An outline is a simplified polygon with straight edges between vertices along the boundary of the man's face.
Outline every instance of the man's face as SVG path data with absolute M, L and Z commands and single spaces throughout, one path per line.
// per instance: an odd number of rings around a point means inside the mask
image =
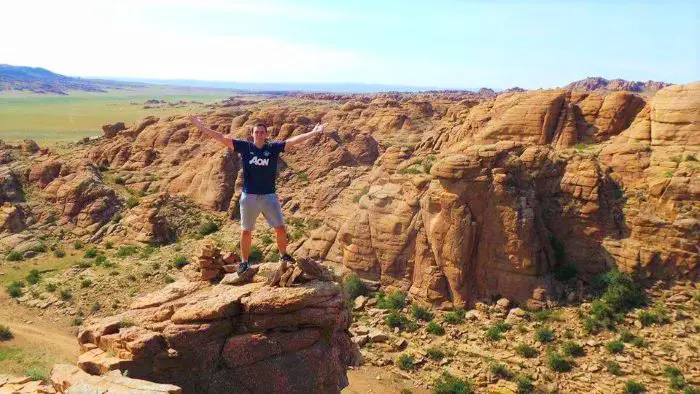
M 256 141 L 264 141 L 267 136 L 267 131 L 265 127 L 261 126 L 255 126 L 252 131 L 253 139 Z

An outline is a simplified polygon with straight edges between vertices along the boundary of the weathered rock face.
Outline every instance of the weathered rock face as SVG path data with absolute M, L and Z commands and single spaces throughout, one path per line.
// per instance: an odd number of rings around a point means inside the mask
M 347 384 L 346 369 L 353 361 L 355 350 L 346 331 L 351 321 L 346 297 L 340 286 L 334 282 L 312 281 L 292 287 L 280 288 L 269 287 L 260 281 L 265 279 L 256 275 L 253 282 L 239 286 L 214 285 L 198 280 L 176 282 L 133 303 L 130 310 L 122 314 L 88 323 L 79 333 L 79 341 L 84 352 L 79 359 L 79 367 L 90 374 L 103 374 L 113 370 L 129 371 L 130 377 L 156 382 L 174 384 L 191 393 L 278 393 L 339 392 Z
M 656 91 L 671 85 L 667 83 L 655 81 L 648 81 L 644 82 L 638 81 L 628 81 L 621 79 L 608 80 L 600 77 L 590 77 L 585 79 L 573 82 L 566 86 L 568 89 L 589 91 L 598 90 L 621 91 L 630 91 L 634 92 L 651 91 Z

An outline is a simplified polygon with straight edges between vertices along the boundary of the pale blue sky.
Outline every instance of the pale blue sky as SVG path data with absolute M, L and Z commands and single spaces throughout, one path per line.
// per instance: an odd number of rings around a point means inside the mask
M 589 76 L 684 83 L 700 79 L 700 5 L 691 1 L 626 2 L 543 1 L 517 2 L 498 1 L 416 0 L 305 1 L 281 0 L 253 1 L 203 0 L 123 0 L 119 2 L 71 0 L 57 2 L 27 0 L 3 5 L 4 15 L 33 15 L 29 17 L 4 18 L 0 28 L 0 63 L 46 67 L 60 73 L 78 76 L 106 76 L 191 79 L 251 82 L 358 82 L 459 88 L 520 86 L 525 88 L 556 87 Z

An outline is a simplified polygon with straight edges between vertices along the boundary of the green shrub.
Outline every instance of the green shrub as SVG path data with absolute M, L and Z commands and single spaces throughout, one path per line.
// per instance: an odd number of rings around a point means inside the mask
M 87 288 L 91 286 L 92 285 L 92 281 L 89 279 L 83 279 L 81 282 L 81 288 Z
M 58 248 L 53 251 L 53 255 L 58 258 L 61 258 L 65 257 L 66 253 L 65 252 L 62 248 Z
M 75 317 L 72 322 L 72 325 L 75 326 L 79 326 L 83 324 L 83 319 L 80 317 Z
M 19 261 L 23 260 L 23 256 L 22 253 L 12 250 L 14 251 L 11 251 L 7 254 L 6 259 L 8 261 Z
M 101 306 L 99 302 L 95 302 L 91 307 L 91 312 L 94 313 L 95 313 L 101 310 Z
M 40 274 L 38 270 L 36 269 L 32 269 L 27 275 L 25 279 L 28 283 L 32 285 L 37 284 L 40 280 Z
M 531 378 L 527 376 L 522 375 L 518 375 L 515 380 L 518 386 L 518 394 L 528 394 L 533 392 L 534 390 L 534 384 Z
M 637 285 L 631 275 L 616 270 L 612 270 L 598 278 L 596 282 L 596 290 L 602 293 L 601 300 L 610 307 L 614 313 L 623 313 L 635 308 L 646 305 L 648 299 L 639 285 Z
M 114 245 L 112 241 L 106 241 L 105 244 L 105 248 L 108 249 L 113 249 Z
M 411 313 L 413 317 L 417 320 L 430 321 L 433 319 L 434 315 L 426 308 L 416 304 L 411 305 Z
M 260 237 L 260 242 L 264 245 L 269 245 L 273 243 L 274 241 L 273 237 L 271 235 L 267 234 L 262 234 Z
M 505 365 L 500 363 L 495 363 L 497 364 L 492 364 L 490 367 L 490 372 L 496 377 L 501 378 L 507 380 L 511 380 L 514 376 L 513 372 L 508 369 Z
M 632 342 L 636 338 L 634 334 L 627 330 L 625 330 L 620 333 L 620 340 L 626 343 L 628 343 Z
M 57 288 L 56 284 L 52 283 L 47 283 L 45 287 L 46 291 L 50 292 L 54 292 Z
M 200 225 L 199 229 L 199 233 L 203 236 L 205 236 L 213 233 L 219 230 L 219 225 L 215 222 L 210 219 Z
M 72 299 L 72 293 L 70 290 L 64 289 L 60 291 L 60 296 L 61 300 L 66 301 Z
M 444 315 L 444 320 L 446 323 L 453 324 L 458 324 L 463 322 L 465 318 L 466 314 L 466 311 L 462 308 L 457 308 L 453 311 L 449 312 Z
M 430 321 L 426 326 L 426 331 L 431 334 L 436 335 L 443 335 L 445 334 L 445 330 L 441 325 L 434 321 Z
M 624 388 L 624 393 L 627 394 L 640 394 L 646 392 L 646 388 L 644 384 L 641 383 L 631 379 L 626 382 Z
M 124 245 L 126 246 L 121 246 L 116 253 L 116 256 L 120 258 L 131 256 L 137 252 L 137 248 L 134 246 L 128 245 Z
M 458 378 L 446 372 L 443 373 L 435 382 L 433 388 L 433 394 L 471 394 L 475 393 L 473 384 L 467 380 L 458 379 Z
M 406 293 L 400 290 L 396 290 L 384 295 L 383 293 L 379 293 L 377 301 L 377 307 L 381 309 L 385 309 L 400 310 L 405 306 L 406 302 Z
M 681 370 L 679 368 L 670 366 L 666 366 L 664 369 L 664 374 L 670 381 L 670 388 L 678 390 L 682 389 L 686 386 L 686 382 Z
M 616 341 L 611 341 L 606 343 L 605 346 L 608 351 L 613 354 L 616 354 L 622 352 L 624 348 L 624 343 L 618 340 L 614 340 Z
M 404 353 L 399 356 L 396 361 L 396 365 L 401 369 L 405 371 L 411 371 L 415 369 L 416 368 L 414 356 L 409 354 Z
M 168 284 L 175 282 L 175 279 L 172 277 L 168 275 L 166 275 L 164 279 L 164 281 L 167 285 Z
M 249 262 L 252 263 L 259 262 L 263 260 L 263 254 L 258 245 L 252 245 L 249 256 Z
M 606 361 L 605 365 L 608 372 L 616 376 L 622 376 L 623 372 L 620 366 L 617 362 L 613 361 Z
M 38 253 L 43 253 L 47 251 L 47 249 L 46 245 L 42 242 L 40 242 L 32 247 L 32 250 Z
M 632 343 L 635 347 L 642 348 L 646 347 L 647 345 L 643 338 L 637 337 L 632 340 Z
M 430 171 L 436 159 L 436 156 L 431 154 L 431 155 L 426 156 L 422 163 L 424 172 L 427 174 L 430 174 Z
M 158 250 L 157 248 L 151 245 L 148 245 L 143 248 L 140 253 L 140 258 L 147 258 Z
M 646 311 L 640 311 L 638 314 L 638 318 L 641 323 L 643 327 L 649 326 L 653 324 L 658 323 L 658 317 L 654 314 L 650 312 Z
M 174 258 L 173 263 L 174 267 L 178 268 L 176 269 L 181 269 L 189 263 L 187 259 L 184 255 L 178 255 Z
M 536 329 L 535 334 L 535 336 L 536 340 L 542 343 L 552 342 L 554 338 L 552 330 L 548 327 L 544 326 Z
M 576 357 L 581 357 L 585 355 L 585 354 L 584 350 L 582 346 L 576 343 L 569 341 L 570 342 L 565 342 L 562 346 L 562 350 L 564 354 L 569 356 Z
M 116 185 L 117 184 L 119 185 L 123 185 L 125 184 L 125 180 L 121 176 L 117 176 L 114 181 Z
M 78 267 L 84 269 L 88 268 L 92 266 L 92 264 L 91 262 L 87 260 L 83 260 L 77 264 Z
M 403 328 L 408 321 L 408 319 L 398 311 L 393 311 L 385 317 L 385 322 L 389 327 L 394 328 L 398 327 L 399 328 Z
M 305 171 L 301 171 L 297 173 L 296 174 L 296 175 L 300 181 L 304 182 L 308 182 L 308 176 Z
M 77 250 L 82 249 L 83 245 L 83 242 L 79 240 L 77 240 L 73 242 L 73 248 Z
M 31 380 L 36 381 L 41 381 L 45 382 L 48 381 L 49 371 L 44 368 L 31 368 L 25 371 L 25 376 L 29 377 Z
M 567 372 L 571 370 L 572 366 L 572 362 L 558 353 L 551 350 L 547 355 L 547 361 L 550 368 L 558 372 Z
M 131 197 L 130 195 L 126 202 L 126 206 L 129 208 L 132 208 L 138 205 L 139 205 L 139 199 L 135 196 L 132 195 Z
M 345 290 L 348 294 L 351 299 L 354 299 L 359 296 L 367 293 L 367 289 L 366 287 L 360 278 L 356 273 L 350 273 L 344 278 L 343 285 Z
M 0 325 L 0 341 L 5 341 L 10 340 L 14 338 L 14 336 L 9 327 L 8 327 L 4 325 Z
M 433 346 L 427 349 L 426 350 L 426 354 L 429 358 L 433 360 L 438 361 L 444 358 L 445 354 L 443 350 L 438 347 Z
M 17 298 L 21 296 L 22 294 L 22 288 L 25 286 L 23 281 L 14 281 L 7 286 L 7 292 L 9 296 L 13 298 Z
M 96 248 L 92 247 L 85 251 L 84 257 L 87 258 L 94 258 L 97 254 L 98 252 Z
M 488 329 L 486 333 L 486 338 L 492 341 L 497 341 L 503 338 L 502 333 L 507 332 L 511 328 L 510 324 L 503 322 L 497 322 Z
M 519 344 L 516 348 L 516 352 L 520 355 L 525 358 L 533 358 L 537 356 L 538 352 L 535 348 L 526 344 Z
M 693 386 L 686 386 L 683 392 L 683 394 L 700 394 L 700 389 L 697 388 Z

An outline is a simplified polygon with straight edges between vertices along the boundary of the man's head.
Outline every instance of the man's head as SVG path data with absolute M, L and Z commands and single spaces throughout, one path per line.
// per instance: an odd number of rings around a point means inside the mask
M 262 142 L 263 142 L 263 144 L 267 137 L 267 128 L 265 124 L 263 123 L 257 123 L 253 126 L 252 131 L 252 136 L 255 143 Z

